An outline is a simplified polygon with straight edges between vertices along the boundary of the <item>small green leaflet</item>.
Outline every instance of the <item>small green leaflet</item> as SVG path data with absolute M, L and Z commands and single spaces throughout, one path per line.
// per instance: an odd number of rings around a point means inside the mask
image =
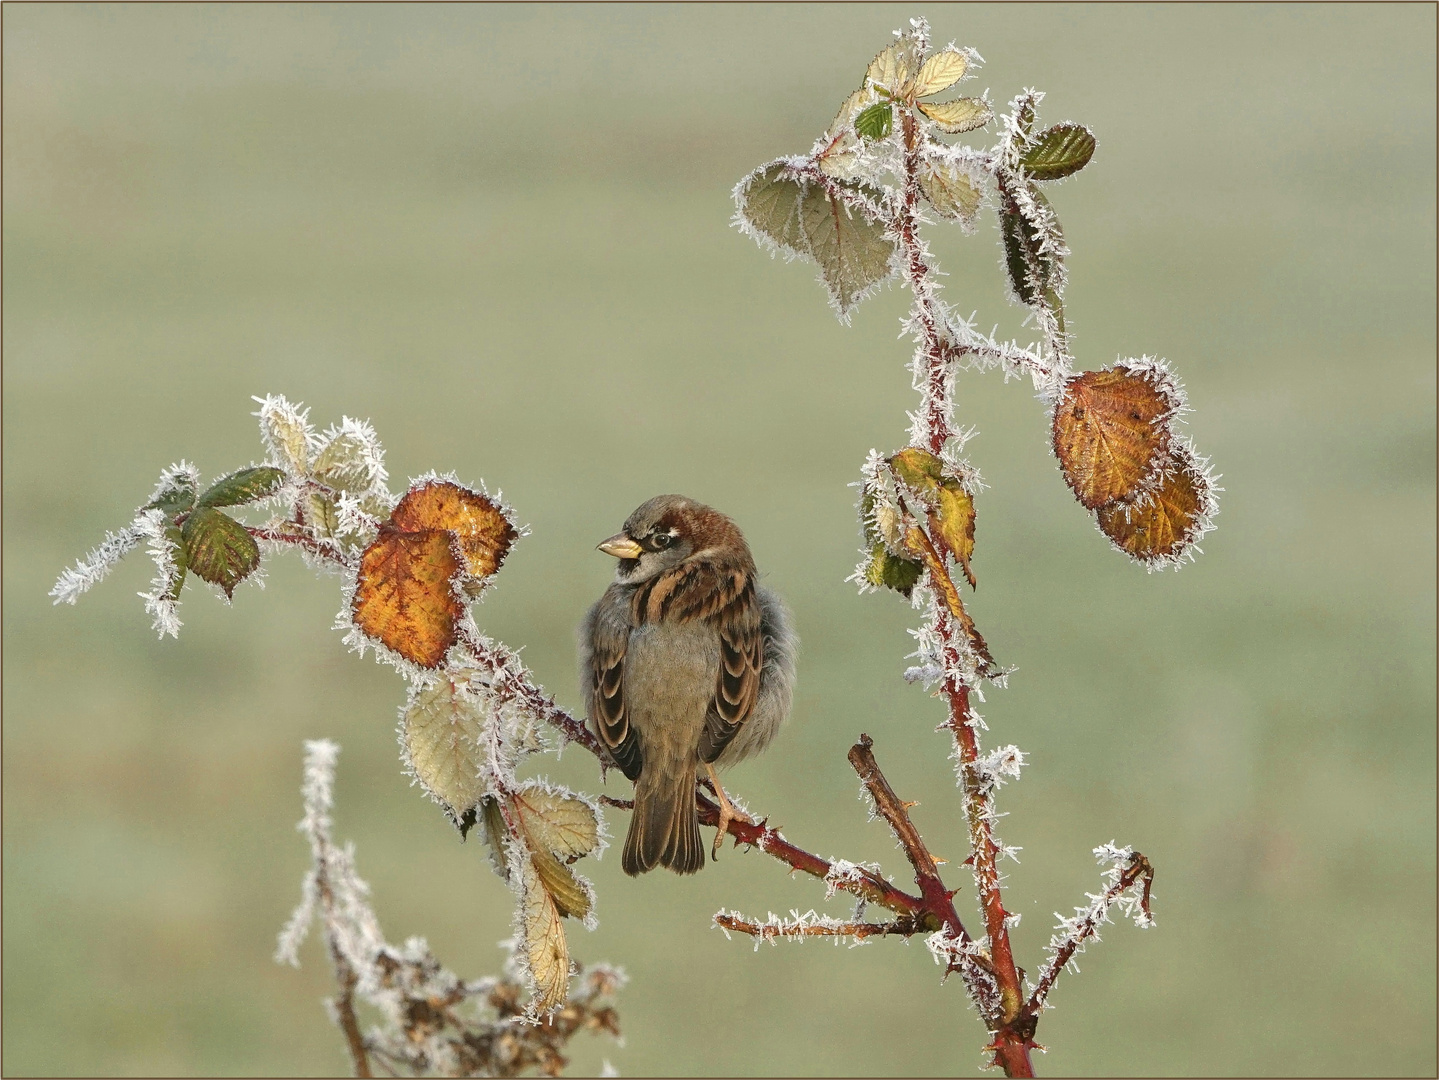
M 222 588 L 228 597 L 232 597 L 234 588 L 258 567 L 260 558 L 257 544 L 241 524 L 212 507 L 200 506 L 187 518 L 181 530 L 185 559 L 188 569 L 204 580 Z
M 1000 221 L 1007 267 L 1014 292 L 1021 302 L 1030 306 L 1037 306 L 1050 290 L 1051 282 L 1056 278 L 1058 269 L 1052 256 L 1040 250 L 1040 238 L 1038 232 L 1018 210 L 1009 208 L 1013 201 L 1005 199 L 1006 207 L 1002 212 Z M 1048 207 L 1048 202 L 1038 188 L 1031 185 L 1028 192 L 1040 207 Z M 1034 288 L 1037 282 L 1039 291 Z
M 1089 129 L 1077 124 L 1061 124 L 1050 127 L 1035 138 L 1020 160 L 1031 179 L 1044 181 L 1061 179 L 1079 171 L 1091 160 L 1096 148 L 1096 141 Z
M 882 542 L 873 546 L 865 575 L 868 582 L 874 586 L 890 588 L 909 598 L 923 571 L 922 563 L 898 557 L 890 553 Z
M 881 101 L 870 106 L 859 113 L 854 122 L 856 132 L 867 139 L 874 140 L 883 138 L 890 134 L 893 124 L 893 110 L 889 101 Z
M 256 501 L 273 493 L 284 482 L 286 475 L 282 470 L 268 466 L 260 466 L 243 469 L 227 476 L 216 482 L 198 499 L 197 506 L 203 508 L 239 505 Z

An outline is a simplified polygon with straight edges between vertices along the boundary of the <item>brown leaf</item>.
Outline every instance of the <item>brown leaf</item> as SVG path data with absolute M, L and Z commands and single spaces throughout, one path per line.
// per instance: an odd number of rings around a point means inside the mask
M 1180 445 L 1168 461 L 1160 485 L 1131 502 L 1116 501 L 1100 508 L 1097 515 L 1100 528 L 1119 548 L 1138 560 L 1154 565 L 1178 563 L 1204 530 L 1207 518 L 1212 509 L 1212 485 L 1187 448 Z
M 452 591 L 451 579 L 461 570 L 452 533 L 438 528 L 407 532 L 386 524 L 362 555 L 357 586 L 351 606 L 356 625 L 366 634 L 412 662 L 430 669 L 438 665 L 456 638 L 456 626 L 464 610 Z
M 535 1013 L 545 1013 L 564 1001 L 568 987 L 570 963 L 567 942 L 557 906 L 544 886 L 532 861 L 521 865 L 523 894 L 522 903 L 522 925 L 526 958 L 533 983 L 534 1000 L 532 1006 Z
M 440 529 L 452 531 L 458 539 L 469 573 L 476 577 L 487 577 L 497 571 L 518 535 L 512 523 L 498 504 L 487 496 L 448 481 L 429 481 L 409 491 L 396 506 L 391 516 L 391 524 L 406 532 Z
M 1096 509 L 1116 500 L 1127 500 L 1139 494 L 1153 482 L 1169 448 L 1170 430 L 1167 422 L 1179 404 L 1175 391 L 1155 372 L 1141 374 L 1117 368 L 1084 372 L 1070 379 L 1055 409 L 1052 432 L 1053 447 L 1067 482 L 1085 508 Z
M 916 526 L 911 526 L 906 536 L 907 546 L 922 558 L 929 573 L 930 583 L 949 611 L 959 624 L 979 662 L 980 673 L 986 676 L 997 675 L 997 668 L 985 641 L 965 609 L 958 591 L 937 552 L 923 532 Z

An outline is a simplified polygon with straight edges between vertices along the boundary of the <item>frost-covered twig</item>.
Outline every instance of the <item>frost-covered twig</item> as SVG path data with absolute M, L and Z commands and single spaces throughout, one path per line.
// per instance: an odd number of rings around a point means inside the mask
M 599 964 L 579 972 L 578 986 L 559 1007 L 536 1020 L 522 979 L 514 942 L 507 942 L 511 955 L 502 976 L 470 981 L 458 979 L 437 961 L 422 938 L 411 938 L 401 947 L 386 942 L 368 900 L 368 887 L 356 874 L 353 849 L 336 849 L 331 836 L 334 771 L 340 747 L 327 740 L 306 742 L 303 793 L 305 814 L 299 826 L 310 841 L 312 864 L 302 883 L 302 900 L 280 935 L 275 959 L 298 967 L 300 947 L 313 921 L 320 920 L 340 991 L 331 1004 L 331 1015 L 344 1034 L 356 1077 L 370 1077 L 377 1062 L 392 1074 L 513 1077 L 530 1068 L 557 1077 L 567 1062 L 563 1051 L 570 1038 L 581 1031 L 604 1032 L 619 1038 L 619 1019 L 610 1001 L 627 979 L 622 971 Z M 358 997 L 379 1011 L 380 1023 L 363 1035 L 355 1006 Z
M 1110 921 L 1110 909 L 1116 905 L 1143 930 L 1155 925 L 1150 906 L 1154 870 L 1146 857 L 1130 848 L 1120 848 L 1111 843 L 1096 848 L 1093 853 L 1100 862 L 1110 864 L 1103 874 L 1107 886 L 1101 894 L 1088 894 L 1089 904 L 1076 908 L 1076 914 L 1070 918 L 1055 913 L 1059 921 L 1047 949 L 1049 956 L 1024 1010 L 1032 1016 L 1047 1007 L 1047 997 L 1062 970 L 1073 961 L 1075 955 L 1084 951 L 1085 941 L 1098 938 L 1098 926 Z

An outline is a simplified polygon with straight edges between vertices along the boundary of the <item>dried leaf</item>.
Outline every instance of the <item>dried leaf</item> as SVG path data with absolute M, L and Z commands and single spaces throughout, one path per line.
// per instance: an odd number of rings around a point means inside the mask
M 983 127 L 994 116 L 989 105 L 980 99 L 966 97 L 940 103 L 920 102 L 917 107 L 947 134 L 960 134 Z
M 864 88 L 849 95 L 823 137 L 824 148 L 816 153 L 815 161 L 821 171 L 838 179 L 852 179 L 858 174 L 860 163 L 859 140 L 855 133 L 854 118 L 876 96 L 870 88 Z
M 212 507 L 202 506 L 188 516 L 181 530 L 184 549 L 184 565 L 203 580 L 219 586 L 231 598 L 235 587 L 259 567 L 260 555 L 256 542 L 238 522 Z
M 582 920 L 588 916 L 591 904 L 590 896 L 567 865 L 561 862 L 552 854 L 546 851 L 536 850 L 531 853 L 532 864 L 542 883 L 562 916 L 574 917 Z
M 478 747 L 489 716 L 481 703 L 465 686 L 467 671 L 451 671 L 423 690 L 412 690 L 402 717 L 402 738 L 411 769 L 427 793 L 445 805 L 456 821 L 477 805 L 487 788 L 481 777 L 482 758 Z
M 1100 528 L 1119 548 L 1136 559 L 1153 566 L 1178 563 L 1194 544 L 1205 529 L 1207 517 L 1212 510 L 1212 484 L 1186 447 L 1177 446 L 1166 464 L 1162 480 L 1155 489 L 1145 492 L 1132 502 L 1116 501 L 1100 508 L 1097 515 Z
M 959 593 L 938 554 L 918 527 L 911 525 L 907 538 L 908 547 L 922 557 L 925 568 L 929 570 L 929 583 L 950 613 L 959 624 L 976 656 L 980 673 L 990 677 L 998 672 L 986 643 L 964 606 Z
M 779 160 L 756 171 L 740 189 L 741 214 L 750 225 L 791 254 L 805 256 L 817 263 L 836 307 L 843 316 L 876 284 L 891 276 L 894 243 L 885 237 L 883 226 L 847 204 L 840 196 L 831 197 L 823 185 L 794 177 L 787 163 Z M 846 188 L 877 201 L 882 195 L 875 189 L 862 185 L 835 181 L 836 186 Z
M 927 159 L 922 165 L 918 175 L 919 184 L 922 192 L 937 212 L 943 217 L 968 224 L 974 222 L 984 193 L 978 182 L 967 173 L 949 163 Z
M 240 470 L 219 480 L 198 498 L 196 505 L 200 507 L 220 507 L 246 504 L 270 495 L 284 483 L 287 475 L 279 469 L 267 465 Z
M 363 554 L 351 610 L 356 624 L 363 632 L 412 662 L 431 669 L 439 664 L 456 637 L 456 625 L 464 611 L 454 595 L 451 582 L 462 566 L 453 549 L 454 534 L 437 528 L 407 533 L 386 524 Z
M 494 574 L 499 568 L 518 535 L 512 523 L 498 504 L 486 496 L 449 481 L 430 481 L 409 491 L 394 508 L 390 520 L 394 526 L 407 532 L 442 529 L 450 531 L 457 537 L 469 574 L 480 578 Z
M 523 892 L 522 903 L 522 922 L 524 937 L 525 956 L 534 987 L 533 1011 L 544 1014 L 564 1001 L 567 993 L 569 974 L 569 956 L 567 943 L 557 907 L 541 880 L 532 860 L 525 860 L 521 867 Z
M 887 101 L 880 101 L 866 108 L 857 115 L 854 122 L 854 129 L 861 136 L 871 141 L 883 138 L 890 134 L 893 126 L 893 106 Z
M 916 65 L 912 38 L 906 37 L 883 49 L 869 64 L 865 77 L 871 85 L 884 88 L 897 98 L 905 96 Z
M 877 587 L 891 588 L 908 599 L 922 574 L 922 563 L 891 554 L 882 542 L 872 547 L 865 575 L 868 582 Z
M 1081 504 L 1090 509 L 1133 497 L 1150 485 L 1170 446 L 1170 429 L 1167 421 L 1177 406 L 1172 390 L 1159 378 L 1115 368 L 1080 373 L 1069 380 L 1055 408 L 1051 441 L 1065 478 Z
M 567 860 L 591 854 L 599 844 L 599 822 L 592 808 L 582 800 L 546 790 L 538 784 L 530 784 L 521 788 L 511 799 L 511 805 L 533 849 L 551 852 Z
M 1058 124 L 1040 133 L 1019 159 L 1032 180 L 1054 180 L 1069 176 L 1083 168 L 1092 158 L 1097 144 L 1093 135 L 1085 126 L 1074 124 Z
M 914 97 L 922 97 L 941 92 L 951 87 L 963 77 L 968 63 L 967 54 L 948 48 L 940 52 L 934 54 L 924 61 L 916 77 L 912 92 Z

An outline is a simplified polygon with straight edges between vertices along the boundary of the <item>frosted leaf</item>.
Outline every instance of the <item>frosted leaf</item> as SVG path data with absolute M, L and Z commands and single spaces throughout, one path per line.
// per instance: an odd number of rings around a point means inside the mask
M 600 825 L 595 809 L 585 801 L 562 792 L 553 791 L 541 783 L 533 781 L 525 783 L 512 797 L 511 805 L 532 846 L 536 849 L 551 852 L 562 858 L 571 859 L 591 854 L 600 845 Z
M 478 804 L 487 789 L 482 776 L 481 741 L 489 716 L 484 704 L 469 688 L 469 669 L 446 672 L 427 687 L 419 688 L 413 685 L 401 719 L 402 740 L 406 759 L 412 773 L 431 797 L 446 807 L 456 820 Z
M 533 987 L 534 999 L 531 1009 L 537 1013 L 546 1013 L 564 1001 L 567 992 L 570 962 L 567 943 L 559 912 L 530 859 L 525 858 L 521 866 L 521 922 L 524 946 L 524 958 Z
M 304 476 L 308 471 L 310 454 L 317 437 L 308 424 L 308 410 L 292 404 L 281 395 L 254 399 L 261 407 L 255 415 L 259 417 L 262 439 L 274 462 L 294 476 Z
M 869 64 L 866 74 L 868 85 L 888 90 L 893 97 L 904 97 L 917 65 L 915 42 L 909 34 L 886 47 Z
M 567 864 L 560 862 L 552 853 L 537 849 L 531 853 L 531 862 L 536 873 L 562 916 L 569 916 L 585 920 L 589 917 L 593 906 L 593 898 L 589 890 Z
M 1086 128 L 1078 124 L 1058 124 L 1035 136 L 1019 160 L 1031 179 L 1043 181 L 1061 179 L 1079 171 L 1091 160 L 1096 148 L 1095 136 Z
M 941 217 L 958 221 L 968 229 L 972 229 L 983 195 L 983 188 L 976 179 L 953 164 L 928 158 L 922 163 L 918 177 L 921 191 Z
M 258 568 L 260 561 L 258 545 L 245 528 L 232 518 L 209 506 L 201 506 L 187 517 L 181 530 L 184 546 L 184 557 L 187 568 L 203 580 L 220 587 L 228 597 L 232 597 L 235 587 Z
M 740 220 L 753 234 L 792 257 L 802 256 L 815 262 L 841 318 L 894 273 L 895 244 L 886 234 L 883 224 L 859 206 L 878 206 L 883 194 L 868 185 L 828 180 L 796 169 L 791 162 L 780 160 L 757 169 L 735 189 Z
M 344 417 L 340 426 L 326 431 L 326 440 L 315 456 L 311 474 L 318 482 L 342 491 L 357 494 L 384 488 L 388 478 L 383 461 L 383 451 L 376 434 L 369 423 Z
M 963 77 L 968 65 L 968 58 L 966 54 L 951 47 L 932 55 L 921 65 L 912 90 L 914 97 L 922 97 L 941 92 L 951 87 Z
M 942 103 L 920 102 L 917 107 L 946 134 L 962 134 L 985 126 L 994 116 L 988 103 L 981 99 L 965 97 Z
M 1199 550 L 1197 544 L 1213 526 L 1213 517 L 1217 512 L 1217 490 L 1206 460 L 1195 453 L 1187 439 L 1173 444 L 1157 485 L 1131 502 L 1115 501 L 1099 508 L 1096 519 L 1099 527 L 1117 548 L 1152 570 L 1181 566 Z
M 196 500 L 198 507 L 220 507 L 242 505 L 260 500 L 274 493 L 287 480 L 283 470 L 268 466 L 253 466 L 228 475 L 217 481 Z

